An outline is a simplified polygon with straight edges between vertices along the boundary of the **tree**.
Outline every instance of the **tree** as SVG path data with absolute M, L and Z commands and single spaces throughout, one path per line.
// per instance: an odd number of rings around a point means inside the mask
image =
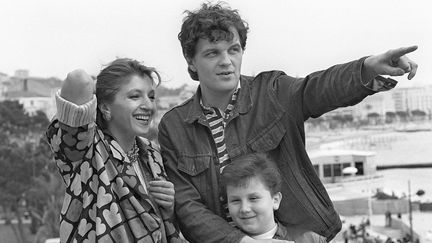
M 412 109 L 411 114 L 414 118 L 422 120 L 426 118 L 427 115 L 426 112 L 422 111 L 423 110 L 415 109 L 417 110 L 413 110 Z
M 344 114 L 343 117 L 343 121 L 347 123 L 350 123 L 354 121 L 354 117 L 350 114 Z
M 395 120 L 396 116 L 396 113 L 394 112 L 389 111 L 385 113 L 385 119 L 386 123 L 391 123 Z
M 314 126 L 318 126 L 325 121 L 324 120 L 322 117 L 318 117 L 316 118 L 312 118 L 307 120 L 307 122 Z
M 405 111 L 398 111 L 396 112 L 396 116 L 398 116 L 401 121 L 407 121 L 408 115 L 409 114 Z
M 370 112 L 372 113 L 368 113 L 367 116 L 369 123 L 373 122 L 375 124 L 379 123 L 378 122 L 378 120 L 380 116 L 379 114 L 375 112 Z
M 398 197 L 394 195 L 395 194 L 390 195 L 382 191 L 377 191 L 373 197 L 373 198 L 377 198 L 375 199 L 379 200 L 396 199 L 398 199 Z
M 32 178 L 41 175 L 42 171 L 46 170 L 47 166 L 50 161 L 51 153 L 45 144 L 40 142 L 45 129 L 48 124 L 48 120 L 42 112 L 38 112 L 35 116 L 31 117 L 24 110 L 22 105 L 15 101 L 6 100 L 0 103 L 0 169 L 0 202 L 1 206 L 7 211 L 13 213 L 18 221 L 17 227 L 11 226 L 14 231 L 19 242 L 26 242 L 22 222 L 22 214 L 27 203 L 26 196 L 33 183 Z
M 411 114 L 414 116 L 426 116 L 426 112 L 422 111 L 422 110 L 417 109 L 412 111 L 411 110 Z
M 27 193 L 31 215 L 34 220 L 34 224 L 37 242 L 44 242 L 45 239 L 58 237 L 59 233 L 60 217 L 61 204 L 63 200 L 64 190 L 65 190 L 63 181 L 56 171 L 47 170 L 45 173 L 37 177 L 33 178 L 33 186 Z
M 12 224 L 11 226 L 16 234 L 17 239 L 21 242 L 25 242 L 25 238 L 21 220 L 22 212 L 20 205 L 24 194 L 31 184 L 31 167 L 26 164 L 26 148 L 22 148 L 12 144 L 5 144 L 0 146 L 0 168 L 3 168 L 0 171 L 0 201 L 4 209 L 15 214 L 15 216 L 18 220 L 18 227 L 14 228 Z

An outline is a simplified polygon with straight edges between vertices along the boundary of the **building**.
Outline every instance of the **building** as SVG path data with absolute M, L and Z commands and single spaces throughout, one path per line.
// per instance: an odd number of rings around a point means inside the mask
M 56 111 L 55 101 L 53 96 L 42 96 L 36 93 L 27 91 L 16 91 L 8 93 L 8 100 L 16 100 L 19 104 L 23 105 L 23 109 L 25 110 L 27 114 L 31 116 L 36 115 L 37 111 L 42 111 L 46 115 L 49 120 L 55 115 Z
M 51 119 L 55 113 L 54 93 L 62 86 L 62 80 L 55 78 L 42 78 L 29 76 L 29 72 L 26 70 L 16 70 L 15 76 L 9 77 L 6 75 L 0 75 L 0 100 L 17 100 L 29 115 L 34 115 L 39 110 L 45 113 L 48 119 Z
M 323 183 L 335 183 L 359 180 L 369 179 L 376 176 L 376 164 L 375 159 L 376 153 L 368 151 L 346 150 L 329 149 L 331 150 L 322 149 L 309 152 L 308 153 L 314 168 L 317 174 Z
M 432 86 L 426 86 L 424 87 L 416 87 L 404 88 L 396 89 L 392 94 L 392 98 L 395 104 L 395 112 L 402 111 L 409 112 L 415 110 L 420 110 L 426 112 L 427 114 L 431 114 L 432 108 Z
M 388 112 L 398 113 L 399 112 L 405 112 L 409 115 L 414 110 L 420 110 L 431 116 L 432 114 L 432 86 L 419 86 L 417 87 L 406 87 L 396 88 L 390 91 L 378 93 L 367 97 L 357 105 L 348 107 L 340 108 L 325 114 L 325 117 L 331 117 L 337 115 L 351 115 L 356 120 L 363 119 L 367 119 L 369 114 L 377 113 L 383 120 Z

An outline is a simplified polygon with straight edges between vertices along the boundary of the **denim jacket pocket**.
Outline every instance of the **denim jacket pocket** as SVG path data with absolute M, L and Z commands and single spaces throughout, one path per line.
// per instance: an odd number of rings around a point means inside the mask
M 252 150 L 256 152 L 265 152 L 270 151 L 274 149 L 280 145 L 281 141 L 285 135 L 286 131 L 285 127 L 284 127 L 279 121 L 274 123 L 271 127 L 265 130 L 257 136 L 250 142 L 249 143 Z
M 210 164 L 211 158 L 211 156 L 204 155 L 202 156 L 193 156 L 195 157 L 184 156 L 180 157 L 178 164 L 178 170 L 183 172 L 191 176 L 196 176 L 201 173 L 208 169 Z
M 210 182 L 211 178 L 210 164 L 212 160 L 212 156 L 208 155 L 201 155 L 203 156 L 197 155 L 199 156 L 180 156 L 178 164 L 178 170 L 186 174 L 188 178 L 192 184 L 199 194 L 201 199 L 204 204 L 209 201 L 211 201 L 211 197 L 213 189 Z

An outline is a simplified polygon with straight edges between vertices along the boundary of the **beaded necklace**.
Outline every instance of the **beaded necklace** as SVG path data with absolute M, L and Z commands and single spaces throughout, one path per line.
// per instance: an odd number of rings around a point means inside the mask
M 127 155 L 129 159 L 131 162 L 132 163 L 138 163 L 139 157 L 139 149 L 137 145 L 136 141 L 135 139 L 132 149 L 127 152 Z
M 147 171 L 140 165 L 139 148 L 135 139 L 132 149 L 127 152 L 127 155 L 137 175 L 139 180 L 143 186 L 145 191 L 147 192 L 148 179 Z

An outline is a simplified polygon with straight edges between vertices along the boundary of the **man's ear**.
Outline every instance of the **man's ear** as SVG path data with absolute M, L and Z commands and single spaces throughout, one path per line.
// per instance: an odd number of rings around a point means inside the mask
M 190 70 L 196 73 L 197 71 L 196 67 L 192 64 L 189 64 L 188 66 Z
M 282 196 L 281 192 L 278 192 L 274 194 L 273 197 L 273 208 L 275 211 L 278 210 L 278 209 L 280 205 L 281 199 L 282 201 Z
M 192 59 L 188 57 L 185 57 L 186 60 L 188 64 L 188 67 L 191 71 L 196 72 L 197 72 L 197 70 L 194 64 L 193 63 Z

